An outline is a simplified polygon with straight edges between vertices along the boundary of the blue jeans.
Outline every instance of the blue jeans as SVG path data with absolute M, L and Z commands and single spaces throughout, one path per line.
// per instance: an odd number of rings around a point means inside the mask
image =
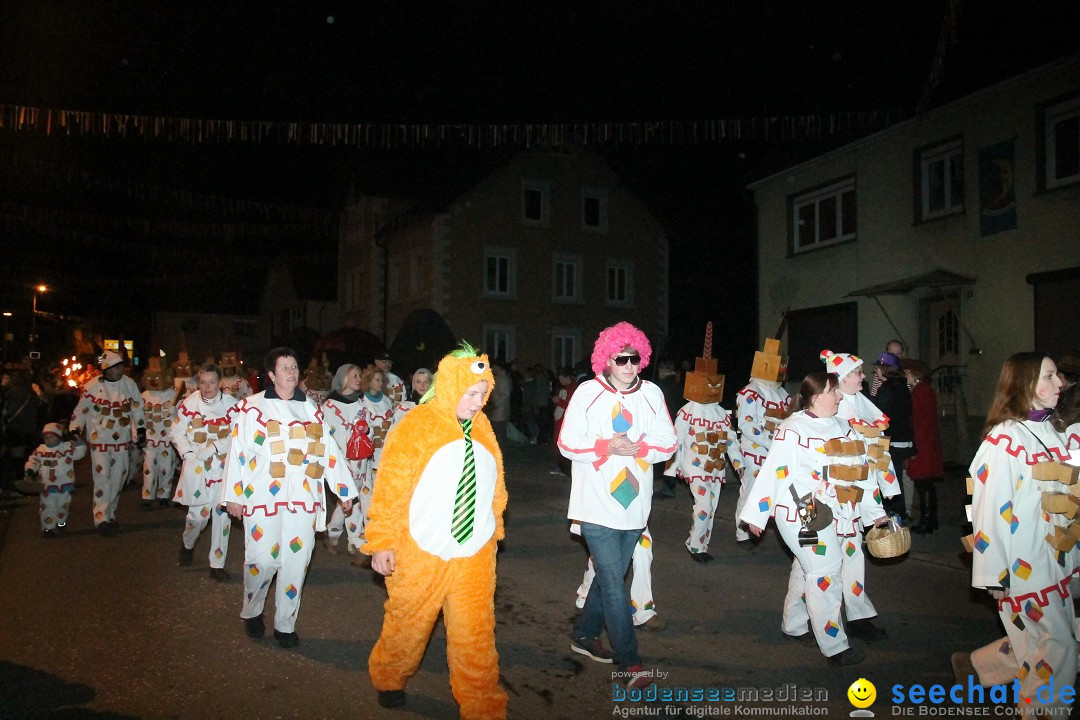
M 573 637 L 577 640 L 597 639 L 605 625 L 614 651 L 614 660 L 622 670 L 642 663 L 638 650 L 630 600 L 626 591 L 625 578 L 632 559 L 632 554 L 644 528 L 636 530 L 619 530 L 582 521 L 581 532 L 591 554 L 596 575 L 579 618 L 573 629 Z

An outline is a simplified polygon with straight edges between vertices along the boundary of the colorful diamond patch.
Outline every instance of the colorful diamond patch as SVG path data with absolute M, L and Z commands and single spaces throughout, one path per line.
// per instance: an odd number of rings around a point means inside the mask
M 771 508 L 771 497 L 764 497 L 759 501 L 758 505 L 759 511 L 766 512 Z
M 280 482 L 278 480 L 274 480 L 269 486 L 269 490 L 272 495 L 275 496 L 280 492 L 281 486 Z
M 857 551 L 857 546 L 850 540 L 846 542 L 844 549 L 845 554 L 849 557 L 853 556 Z
M 626 509 L 638 496 L 640 491 L 638 481 L 634 475 L 624 468 L 615 477 L 611 483 L 610 490 L 610 494 Z
M 297 588 L 291 584 L 285 589 L 285 593 L 289 599 L 295 599 L 298 593 Z
M 983 554 L 990 545 L 990 538 L 981 531 L 979 531 L 974 538 L 974 546 L 977 551 Z
M 840 628 L 838 624 L 830 620 L 825 626 L 824 630 L 825 634 L 835 638 L 838 635 Z
M 1024 580 L 1028 579 L 1032 571 L 1031 565 L 1027 562 L 1020 558 L 1017 558 L 1012 567 L 1012 573 Z
M 827 552 L 827 547 L 824 543 L 819 541 L 812 551 L 819 556 L 825 556 Z
M 270 553 L 273 558 L 277 559 L 280 553 L 280 543 L 275 543 L 271 549 Z
M 976 474 L 977 479 L 981 482 L 986 483 L 988 476 L 988 466 L 984 463 L 977 469 Z
M 864 584 L 856 580 L 851 587 L 851 593 L 857 597 L 861 595 L 864 591 Z
M 786 465 L 777 467 L 776 472 L 777 479 L 781 480 L 786 479 L 789 473 Z
M 631 429 L 633 421 L 632 415 L 619 401 L 613 406 L 611 415 L 613 431 L 618 434 L 627 432 Z
M 1035 602 L 1029 600 L 1025 605 L 1024 612 L 1027 617 L 1033 621 L 1037 622 L 1041 620 L 1043 616 L 1043 612 Z
M 826 576 L 822 576 L 816 583 L 819 590 L 823 592 L 829 588 L 831 584 L 831 580 Z
M 260 526 L 256 524 L 252 528 L 250 532 L 251 536 L 255 541 L 260 541 L 264 534 Z
M 299 552 L 303 548 L 303 544 L 299 537 L 294 537 L 291 541 L 289 546 L 294 553 Z
M 262 430 L 257 430 L 254 436 L 254 443 L 257 445 L 263 445 L 267 436 Z

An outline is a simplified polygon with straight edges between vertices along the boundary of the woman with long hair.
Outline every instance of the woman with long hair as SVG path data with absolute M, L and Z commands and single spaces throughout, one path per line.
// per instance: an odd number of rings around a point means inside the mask
M 1080 454 L 1067 448 L 1066 438 L 1050 423 L 1062 386 L 1054 361 L 1042 353 L 1024 352 L 1010 356 L 1003 366 L 986 422 L 986 435 L 970 466 L 973 487 L 971 513 L 973 529 L 972 586 L 989 591 L 996 602 L 1007 637 L 967 655 L 953 655 L 953 671 L 959 676 L 975 675 L 983 686 L 1019 681 L 1020 710 L 1036 698 L 1042 708 L 1071 706 L 1055 690 L 1072 686 L 1078 667 L 1073 603 L 1069 589 L 1070 578 L 1078 571 L 1071 513 L 1076 510 L 1067 482 L 1077 476 L 1071 466 L 1080 463 Z M 1049 703 L 1039 690 L 1050 683 L 1053 687 Z
M 801 572 L 793 575 L 787 596 L 798 601 L 785 603 L 782 631 L 789 637 L 806 638 L 812 633 L 821 651 L 834 666 L 854 665 L 865 658 L 863 651 L 850 646 L 841 615 L 844 596 L 842 586 L 856 583 L 863 588 L 865 568 L 862 562 L 850 562 L 843 568 L 843 557 L 862 557 L 859 522 L 885 521 L 884 509 L 860 484 L 867 478 L 869 467 L 864 444 L 848 424 L 837 416 L 841 395 L 836 374 L 815 371 L 804 378 L 798 395 L 799 411 L 786 418 L 776 432 L 770 451 L 750 490 L 749 500 L 739 518 L 759 537 L 771 516 L 775 519 L 778 531 L 798 562 Z

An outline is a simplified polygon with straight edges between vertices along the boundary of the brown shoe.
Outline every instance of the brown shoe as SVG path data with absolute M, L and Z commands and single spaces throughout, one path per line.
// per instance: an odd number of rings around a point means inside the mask
M 330 538 L 328 537 L 323 540 L 324 547 L 329 554 L 333 555 L 337 555 L 339 551 L 338 551 L 337 547 L 339 540 L 338 538 Z
M 971 653 L 965 652 L 953 652 L 950 658 L 952 670 L 955 682 L 959 684 L 966 684 L 969 677 L 974 678 L 976 684 L 980 684 L 978 674 L 971 661 Z
M 667 628 L 667 622 L 657 615 L 654 615 L 645 622 L 637 626 L 638 628 L 649 631 L 661 631 Z

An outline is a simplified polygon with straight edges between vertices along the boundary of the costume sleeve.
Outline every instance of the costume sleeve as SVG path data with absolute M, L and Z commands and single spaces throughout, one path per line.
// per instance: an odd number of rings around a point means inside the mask
M 131 399 L 132 405 L 130 414 L 133 431 L 140 429 L 146 430 L 146 423 L 144 411 L 144 400 L 138 389 L 137 385 L 129 378 L 131 393 Z
M 480 424 L 481 429 L 486 427 L 486 432 L 491 438 L 491 446 L 498 449 L 494 454 L 496 465 L 496 483 L 492 507 L 496 525 L 494 536 L 495 541 L 503 540 L 505 536 L 504 518 L 503 517 L 508 500 L 508 495 L 505 483 L 503 458 L 501 449 L 495 441 L 494 432 L 486 416 L 478 415 L 474 423 Z
M 745 467 L 745 461 L 735 429 L 734 425 L 729 424 L 727 429 L 726 452 L 729 462 L 736 470 L 740 470 Z
M 1000 425 L 993 429 L 980 446 L 969 468 L 973 482 L 971 522 L 973 526 L 972 586 L 982 588 L 1009 587 L 1009 568 L 1012 510 L 1016 483 L 1023 471 L 1021 460 L 1008 451 L 1011 446 L 1017 444 L 1005 429 Z
M 429 452 L 418 452 L 417 448 L 431 448 L 422 422 L 409 422 L 416 414 L 410 412 L 387 438 L 369 511 L 368 523 L 365 529 L 366 544 L 360 550 L 370 555 L 380 551 L 393 549 L 399 546 L 402 533 L 407 531 L 409 509 L 414 488 L 430 457 Z
M 86 434 L 86 421 L 92 402 L 90 395 L 85 390 L 81 391 L 79 400 L 73 411 L 69 424 L 69 431 L 77 431 Z
M 664 476 L 682 476 L 681 470 L 685 456 L 693 439 L 690 429 L 689 415 L 686 404 L 677 414 L 673 426 L 677 443 L 676 451 L 665 467 Z
M 792 483 L 788 478 L 797 466 L 798 435 L 782 427 L 777 433 L 766 459 L 749 490 L 748 501 L 739 517 L 740 521 L 763 529 L 773 514 L 778 501 L 785 501 L 780 495 L 787 492 L 787 487 Z
M 571 461 L 594 465 L 600 460 L 609 456 L 609 438 L 593 437 L 589 431 L 586 411 L 587 397 L 591 395 L 579 389 L 571 397 L 563 418 L 562 428 L 557 442 L 560 452 Z
M 41 467 L 41 457 L 36 449 L 28 458 L 24 467 L 24 472 L 32 472 L 36 475 L 39 471 Z
M 752 447 L 761 433 L 763 427 L 764 407 L 755 391 L 745 388 L 737 394 L 736 413 L 741 449 Z
M 171 439 L 177 451 L 182 458 L 195 455 L 198 450 L 188 439 L 187 434 L 191 419 L 187 412 L 187 400 L 185 399 L 178 408 L 177 417 L 170 430 Z
M 638 439 L 639 449 L 637 456 L 649 463 L 653 464 L 669 459 L 675 452 L 678 444 L 674 427 L 669 413 L 660 390 L 656 388 L 659 397 L 659 402 L 652 417 L 648 431 Z
M 87 444 L 79 438 L 72 442 L 72 462 L 85 458 L 87 454 Z
M 226 460 L 222 481 L 222 502 L 231 502 L 246 505 L 247 497 L 244 490 L 250 475 L 245 452 L 250 432 L 248 421 L 247 403 L 241 403 L 231 425 L 231 442 Z

